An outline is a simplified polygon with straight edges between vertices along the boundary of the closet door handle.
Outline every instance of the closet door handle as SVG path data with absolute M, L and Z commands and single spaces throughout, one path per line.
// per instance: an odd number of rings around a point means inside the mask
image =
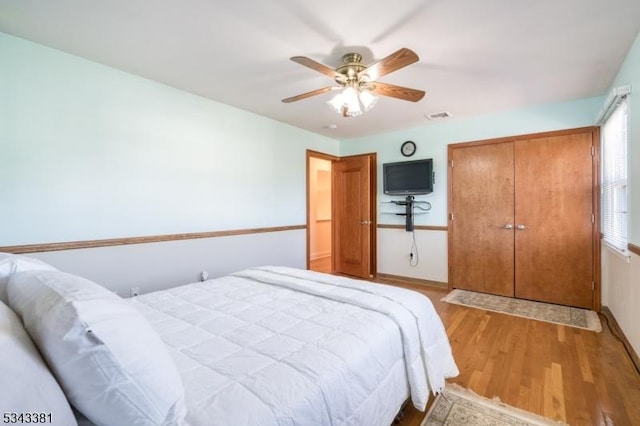
M 516 229 L 519 230 L 523 230 L 528 229 L 528 227 L 522 224 L 518 224 L 517 226 L 516 224 Z
M 373 222 L 369 221 L 365 220 L 366 221 L 360 221 L 360 224 L 367 225 L 371 224 Z
M 505 224 L 501 226 L 501 228 L 506 229 L 508 230 L 513 229 L 513 225 L 511 224 Z

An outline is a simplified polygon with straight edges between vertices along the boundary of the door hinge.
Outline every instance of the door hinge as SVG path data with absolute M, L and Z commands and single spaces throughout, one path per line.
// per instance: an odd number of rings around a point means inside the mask
M 453 161 L 452 159 L 449 163 L 451 169 L 452 167 L 453 169 Z
M 449 220 L 453 221 L 453 217 L 454 219 L 453 213 L 449 213 Z
M 592 292 L 596 291 L 595 290 L 595 284 L 593 280 L 592 282 Z
M 595 156 L 595 148 L 592 144 L 591 149 L 591 156 Z
M 595 214 L 592 213 L 591 216 L 591 222 L 594 223 L 595 223 Z

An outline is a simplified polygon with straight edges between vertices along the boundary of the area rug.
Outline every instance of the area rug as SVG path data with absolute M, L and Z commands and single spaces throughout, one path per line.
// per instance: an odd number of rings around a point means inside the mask
M 454 384 L 447 384 L 443 392 L 437 396 L 426 416 L 420 426 L 454 426 L 463 425 L 486 426 L 523 426 L 532 425 L 536 426 L 545 425 L 565 425 L 565 423 L 552 421 L 541 416 L 510 406 L 499 401 L 497 397 L 492 400 L 480 396 L 471 391 Z
M 455 289 L 441 300 L 445 302 L 488 310 L 553 323 L 585 329 L 597 332 L 602 331 L 601 323 L 597 313 L 589 310 L 565 306 L 493 295 L 459 289 Z

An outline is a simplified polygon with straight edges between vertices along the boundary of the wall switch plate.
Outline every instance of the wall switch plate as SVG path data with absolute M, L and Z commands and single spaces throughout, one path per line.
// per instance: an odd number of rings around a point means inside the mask
M 138 286 L 134 287 L 131 287 L 130 290 L 130 297 L 134 297 L 139 295 L 140 293 L 140 287 L 136 287 Z

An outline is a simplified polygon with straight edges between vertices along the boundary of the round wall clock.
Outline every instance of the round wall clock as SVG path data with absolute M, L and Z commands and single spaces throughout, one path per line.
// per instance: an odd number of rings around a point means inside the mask
M 416 151 L 416 144 L 412 141 L 405 141 L 401 146 L 401 152 L 403 156 L 408 157 L 412 156 Z

